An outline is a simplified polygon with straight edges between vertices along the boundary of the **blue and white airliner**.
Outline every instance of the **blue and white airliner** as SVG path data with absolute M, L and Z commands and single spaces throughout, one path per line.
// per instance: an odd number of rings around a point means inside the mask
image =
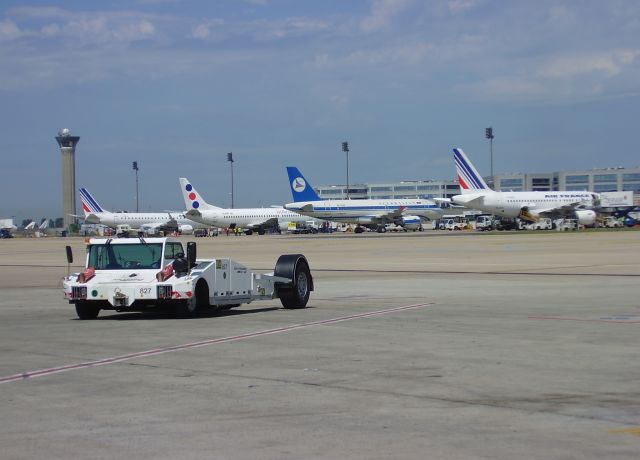
M 310 184 L 296 167 L 288 166 L 287 171 L 294 202 L 283 206 L 288 210 L 316 218 L 341 223 L 357 224 L 356 233 L 363 231 L 362 227 L 371 228 L 383 233 L 386 229 L 385 225 L 392 223 L 408 229 L 419 229 L 423 221 L 439 219 L 443 215 L 443 211 L 437 203 L 428 199 L 369 199 L 325 200 L 319 197 Z
M 500 192 L 492 190 L 485 182 L 474 166 L 461 149 L 455 147 L 453 150 L 458 180 L 462 193 L 451 198 L 452 202 L 465 207 L 490 213 L 495 215 L 513 218 L 517 217 L 529 222 L 537 222 L 541 216 L 554 219 L 563 218 L 570 218 L 577 219 L 579 224 L 586 225 L 593 225 L 596 220 L 596 212 L 592 209 L 600 205 L 600 198 L 598 194 L 586 191 L 542 191 L 520 192 Z

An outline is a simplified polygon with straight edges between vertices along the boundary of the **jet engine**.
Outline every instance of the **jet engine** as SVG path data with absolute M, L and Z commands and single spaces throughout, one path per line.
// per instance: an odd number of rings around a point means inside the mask
M 596 221 L 596 212 L 592 210 L 579 210 L 575 212 L 577 220 L 578 218 L 578 223 L 582 225 L 588 225 L 586 226 L 594 225 Z
M 407 230 L 419 230 L 421 225 L 421 219 L 417 216 L 403 216 L 402 219 L 402 223 L 401 225 Z
M 188 224 L 182 224 L 178 226 L 179 231 L 183 234 L 185 235 L 189 235 L 193 234 L 193 226 Z

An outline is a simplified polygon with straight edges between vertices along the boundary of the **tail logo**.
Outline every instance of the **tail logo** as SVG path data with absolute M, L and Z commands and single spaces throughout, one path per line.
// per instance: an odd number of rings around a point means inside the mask
M 302 177 L 298 177 L 293 180 L 292 184 L 291 184 L 294 191 L 298 193 L 300 193 L 304 191 L 306 187 L 306 183 L 304 179 Z
M 193 188 L 191 184 L 187 184 L 185 187 L 185 191 L 189 192 L 187 196 L 191 202 L 191 207 L 194 209 L 198 209 L 200 205 L 200 204 L 197 200 L 197 196 L 195 192 L 194 193 Z

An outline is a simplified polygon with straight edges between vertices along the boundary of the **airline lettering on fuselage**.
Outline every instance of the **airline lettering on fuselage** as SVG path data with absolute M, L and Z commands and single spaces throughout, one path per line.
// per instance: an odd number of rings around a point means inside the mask
M 545 195 L 545 198 L 573 198 L 586 199 L 590 199 L 592 195 L 586 194 L 548 194 L 550 195 Z

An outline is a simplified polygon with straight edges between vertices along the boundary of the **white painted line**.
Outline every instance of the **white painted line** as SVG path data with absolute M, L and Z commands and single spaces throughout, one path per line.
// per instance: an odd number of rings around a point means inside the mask
M 404 306 L 346 316 L 300 324 L 296 324 L 288 326 L 226 337 L 155 349 L 103 359 L 25 372 L 4 377 L 0 377 L 0 384 L 40 377 L 86 368 L 128 361 L 134 359 L 205 346 L 230 342 L 306 328 L 363 318 L 383 315 L 430 306 L 434 303 L 424 303 Z

